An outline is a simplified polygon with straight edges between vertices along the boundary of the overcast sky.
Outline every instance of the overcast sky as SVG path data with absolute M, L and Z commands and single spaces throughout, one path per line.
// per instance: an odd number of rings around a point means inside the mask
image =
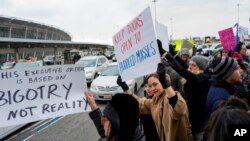
M 154 0 L 0 0 L 0 15 L 19 18 L 20 19 L 32 21 L 41 23 L 59 28 L 69 33 L 73 39 L 73 41 L 97 41 L 112 44 L 112 37 L 116 32 L 122 28 L 147 7 L 150 6 L 151 8 L 153 20 L 156 12 L 156 19 L 162 24 L 168 26 L 169 30 L 169 35 L 173 33 L 173 38 L 199 37 L 203 37 L 209 35 L 218 37 L 218 31 L 232 26 L 237 22 L 238 12 L 238 3 L 240 4 L 239 9 L 239 20 L 241 25 L 250 28 L 250 24 L 249 20 L 250 16 L 250 0 L 157 0 L 156 5 L 152 1 Z M 173 19 L 171 24 L 171 18 Z

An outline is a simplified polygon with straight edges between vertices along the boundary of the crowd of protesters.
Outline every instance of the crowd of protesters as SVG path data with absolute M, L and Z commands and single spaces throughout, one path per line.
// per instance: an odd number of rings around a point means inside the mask
M 134 107 L 126 106 L 126 98 L 119 99 L 114 96 L 106 107 L 103 113 L 104 117 L 101 116 L 102 114 L 95 104 L 92 94 L 88 91 L 85 94 L 92 108 L 90 115 L 92 119 L 97 127 L 98 131 L 102 131 L 100 136 L 107 140 L 122 141 L 138 141 L 142 140 L 151 141 L 155 141 L 159 140 L 164 141 L 231 141 L 238 140 L 245 141 L 250 140 L 250 111 L 249 107 L 250 101 L 250 61 L 249 57 L 246 53 L 247 49 L 246 46 L 242 40 L 235 46 L 233 50 L 225 50 L 223 49 L 214 51 L 211 55 L 197 52 L 191 54 L 188 49 L 184 48 L 177 53 L 172 50 L 168 52 L 163 49 L 160 40 L 157 40 L 159 50 L 162 60 L 158 65 L 156 73 L 150 74 L 146 77 L 146 82 L 145 86 L 146 98 L 140 97 L 130 91 L 126 83 L 122 81 L 120 75 L 117 80 L 117 84 L 122 87 L 124 94 L 133 98 L 137 101 Z M 246 129 L 245 136 L 237 136 L 237 129 Z M 109 120 L 110 128 L 105 127 L 101 122 L 106 118 Z M 142 124 L 142 130 L 138 131 L 138 124 Z M 175 48 L 171 44 L 170 49 Z M 117 119 L 121 123 L 117 124 Z M 137 110 L 138 114 L 134 114 Z M 111 135 L 114 137 L 112 140 Z

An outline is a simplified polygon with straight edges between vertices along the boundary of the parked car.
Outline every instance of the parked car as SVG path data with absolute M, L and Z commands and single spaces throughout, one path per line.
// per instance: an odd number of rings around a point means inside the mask
M 74 64 L 83 64 L 85 69 L 85 75 L 87 83 L 90 84 L 93 80 L 95 78 L 98 76 L 98 72 L 102 71 L 109 63 L 109 60 L 104 56 L 87 56 L 83 57 Z
M 93 93 L 96 100 L 104 101 L 109 100 L 111 99 L 113 95 L 114 95 L 117 93 L 122 93 L 123 91 L 121 87 L 116 84 L 118 83 L 116 83 L 118 75 L 119 75 L 118 64 L 117 62 L 112 62 L 114 63 L 110 63 L 100 74 L 96 79 L 95 78 L 91 84 L 90 89 L 90 90 Z M 141 87 L 144 81 L 144 77 L 140 77 L 135 79 L 134 79 L 126 81 L 126 82 L 129 87 L 135 94 L 138 93 L 139 88 Z
M 20 62 L 16 63 L 14 67 L 13 66 L 14 69 L 25 68 L 36 67 L 43 66 L 43 65 L 42 61 L 33 61 L 31 62 Z
M 1 69 L 1 70 L 12 69 L 15 64 L 15 61 L 11 61 L 13 62 L 6 62 L 2 64 Z
M 223 49 L 222 45 L 217 43 L 218 44 L 213 44 L 210 46 L 206 48 L 203 48 L 202 50 L 203 52 L 208 54 L 211 55 L 212 53 L 212 52 Z

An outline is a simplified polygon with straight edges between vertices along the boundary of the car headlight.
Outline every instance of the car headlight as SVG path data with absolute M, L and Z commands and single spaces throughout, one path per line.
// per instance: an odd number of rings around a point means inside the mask
M 96 85 L 92 83 L 90 87 L 91 90 L 95 90 L 96 92 L 97 88 L 97 85 Z
M 93 71 L 89 71 L 84 74 L 87 76 L 91 76 Z

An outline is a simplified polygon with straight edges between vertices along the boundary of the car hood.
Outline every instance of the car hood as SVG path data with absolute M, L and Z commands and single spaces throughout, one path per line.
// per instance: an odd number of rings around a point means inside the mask
M 119 76 L 98 76 L 97 78 L 93 80 L 92 85 L 101 86 L 118 86 L 116 82 L 117 81 L 117 77 Z
M 95 67 L 85 67 L 84 69 L 86 74 L 86 72 L 94 71 L 95 69 Z

